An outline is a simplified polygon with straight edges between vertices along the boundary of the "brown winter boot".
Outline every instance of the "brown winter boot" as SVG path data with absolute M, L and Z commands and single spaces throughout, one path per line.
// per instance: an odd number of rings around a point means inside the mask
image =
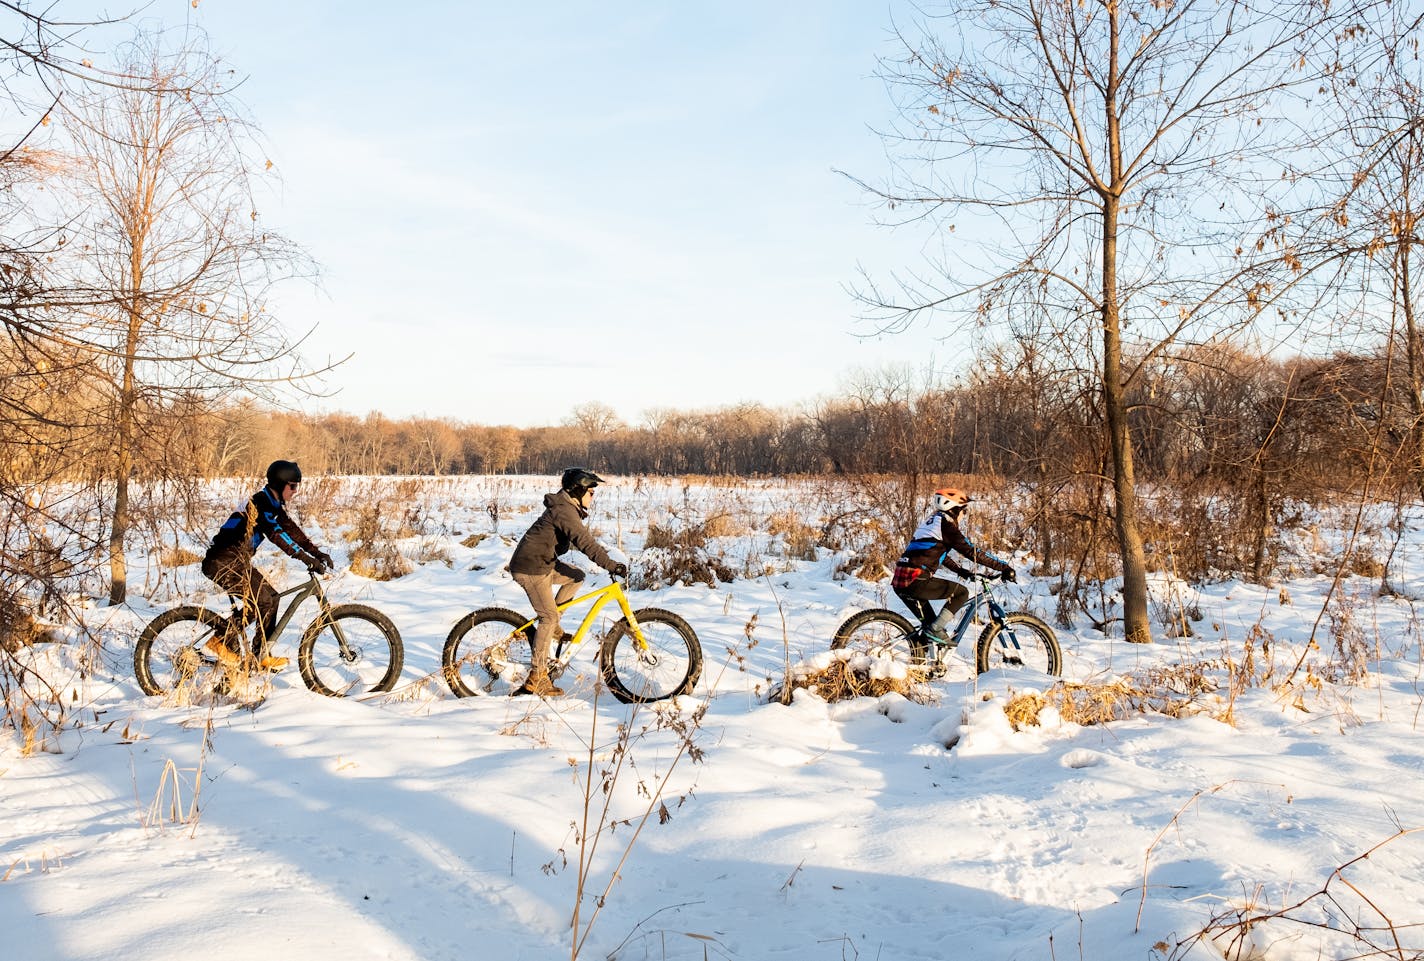
M 208 651 L 216 656 L 221 664 L 226 667 L 236 667 L 242 659 L 240 653 L 227 645 L 222 637 L 215 636 L 208 641 L 205 646 Z
M 547 669 L 532 672 L 521 687 L 515 691 L 515 695 L 532 694 L 543 698 L 562 696 L 564 691 L 553 684 L 548 675 Z

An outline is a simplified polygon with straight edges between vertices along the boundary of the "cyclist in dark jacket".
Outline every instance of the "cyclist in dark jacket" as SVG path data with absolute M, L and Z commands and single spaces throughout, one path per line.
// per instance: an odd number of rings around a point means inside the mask
M 563 695 L 562 689 L 554 686 L 548 675 L 548 656 L 553 637 L 562 636 L 558 606 L 572 598 L 585 577 L 583 570 L 558 559 L 572 547 L 618 578 L 627 576 L 627 565 L 613 561 L 584 523 L 592 504 L 594 488 L 604 480 L 588 469 L 575 467 L 563 471 L 560 490 L 544 496 L 545 511 L 526 532 L 516 547 L 508 567 L 514 580 L 524 589 L 538 618 L 532 650 L 530 675 L 517 694 L 535 694 L 543 697 Z
M 948 640 L 947 629 L 953 617 L 967 602 L 969 595 L 966 586 L 935 574 L 942 567 L 959 577 L 973 577 L 973 573 L 950 559 L 951 552 L 959 554 L 972 562 L 998 571 L 1002 579 L 1012 581 L 1016 579 L 1013 567 L 992 554 L 975 547 L 961 531 L 958 521 L 964 509 L 972 500 L 965 491 L 955 488 L 935 490 L 932 500 L 933 512 L 916 530 L 895 568 L 892 585 L 896 594 L 920 621 L 924 632 L 938 642 Z M 937 617 L 932 600 L 947 600 Z
M 317 548 L 286 512 L 285 503 L 301 482 L 301 470 L 295 462 L 278 459 L 267 468 L 267 486 L 252 495 L 244 507 L 233 513 L 216 533 L 203 561 L 202 572 L 235 599 L 241 600 L 244 620 L 251 620 L 254 610 L 258 617 L 253 654 L 262 670 L 279 670 L 287 664 L 287 659 L 269 655 L 266 650 L 267 640 L 275 627 L 279 606 L 279 595 L 252 564 L 255 551 L 265 537 L 284 552 L 318 573 L 328 572 L 334 566 L 330 555 Z M 241 654 L 230 645 L 234 639 L 214 637 L 206 646 L 226 664 L 237 664 Z

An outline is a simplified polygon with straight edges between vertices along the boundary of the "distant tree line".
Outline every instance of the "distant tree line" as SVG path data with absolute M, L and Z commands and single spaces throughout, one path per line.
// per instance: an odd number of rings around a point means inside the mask
M 1102 520 L 1110 471 L 1090 358 L 1017 340 L 984 350 L 973 365 L 947 383 L 904 367 L 863 373 L 837 396 L 787 410 L 747 404 L 706 411 L 656 410 L 629 426 L 599 403 L 577 408 L 561 425 L 532 428 L 486 425 L 450 419 L 291 413 L 248 402 L 217 404 L 208 399 L 161 396 L 140 415 L 139 449 L 131 467 L 137 479 L 260 475 L 268 461 L 295 456 L 312 475 L 555 474 L 567 465 L 584 464 L 614 475 L 839 475 L 850 478 L 899 478 L 906 496 L 891 510 L 903 524 L 912 523 L 928 488 L 951 475 L 974 475 L 980 484 L 1021 485 L 1046 526 L 1071 503 L 1075 512 Z M 1196 348 L 1153 360 L 1129 400 L 1140 481 L 1159 490 L 1198 497 L 1232 516 L 1238 565 L 1258 570 L 1267 562 L 1269 535 L 1294 502 L 1325 503 L 1360 494 L 1417 499 L 1424 493 L 1424 457 L 1415 390 L 1401 344 L 1387 343 L 1374 352 L 1282 358 L 1234 347 Z M 99 483 L 111 475 L 108 449 L 97 443 L 76 479 Z

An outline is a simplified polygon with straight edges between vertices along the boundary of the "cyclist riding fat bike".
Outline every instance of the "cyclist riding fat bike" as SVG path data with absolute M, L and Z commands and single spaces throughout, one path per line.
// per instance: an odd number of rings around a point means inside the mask
M 552 683 L 548 675 L 548 659 L 552 638 L 561 635 L 559 605 L 571 599 L 584 579 L 584 571 L 558 558 L 573 547 L 615 577 L 627 577 L 627 566 L 612 559 L 584 523 L 592 504 L 595 486 L 606 482 L 588 468 L 573 467 L 563 471 L 560 490 L 544 495 L 545 510 L 518 542 L 508 566 L 513 578 L 526 593 L 538 619 L 532 648 L 530 675 L 516 694 L 533 694 L 543 697 L 563 695 L 563 691 Z
M 935 491 L 932 500 L 933 513 L 916 529 L 896 566 L 892 582 L 895 593 L 920 621 L 922 631 L 936 641 L 948 641 L 948 628 L 954 616 L 969 599 L 967 587 L 939 574 L 941 567 L 959 577 L 968 578 L 976 575 L 950 559 L 950 552 L 958 553 L 972 562 L 998 571 L 1003 580 L 1016 581 L 1015 572 L 1010 565 L 987 551 L 975 547 L 963 533 L 959 525 L 959 517 L 972 499 L 964 490 L 948 487 Z M 947 600 L 937 616 L 932 600 Z
M 241 600 L 244 621 L 251 620 L 254 610 L 258 618 L 252 653 L 260 669 L 276 671 L 288 664 L 286 658 L 269 655 L 266 649 L 268 637 L 274 629 L 279 609 L 279 594 L 252 565 L 253 555 L 264 538 L 320 574 L 334 567 L 331 556 L 315 546 L 285 510 L 286 501 L 297 490 L 302 478 L 300 467 L 294 461 L 276 460 L 267 468 L 267 485 L 253 494 L 244 506 L 232 514 L 216 533 L 203 561 L 202 572 L 235 599 Z M 242 656 L 232 645 L 236 638 L 213 637 L 205 646 L 225 664 L 236 665 Z

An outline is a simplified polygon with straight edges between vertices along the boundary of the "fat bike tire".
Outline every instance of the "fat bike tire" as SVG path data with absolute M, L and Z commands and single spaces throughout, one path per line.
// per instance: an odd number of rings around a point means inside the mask
M 298 666 L 302 679 L 309 689 L 324 696 L 341 697 L 390 692 L 398 682 L 403 665 L 404 649 L 400 634 L 391 620 L 378 610 L 363 605 L 347 604 L 333 607 L 306 628 L 298 649 Z M 337 634 L 337 628 L 346 641 L 347 653 L 343 653 Z
M 527 677 L 532 659 L 531 632 L 522 629 L 531 621 L 527 616 L 502 608 L 483 608 L 467 614 L 450 630 L 442 651 L 442 678 L 456 697 L 467 697 L 490 693 L 496 684 L 504 682 L 511 692 L 518 689 Z
M 891 658 L 912 667 L 922 668 L 933 655 L 929 644 L 919 633 L 909 619 L 890 609 L 866 609 L 853 614 L 837 628 L 831 643 L 831 650 L 847 649 L 860 653 Z
M 172 694 L 180 686 L 188 685 L 197 693 L 206 693 L 220 689 L 224 682 L 224 675 L 215 657 L 205 650 L 205 645 L 212 637 L 221 635 L 229 624 L 226 617 L 208 609 L 195 606 L 185 606 L 165 611 L 145 626 L 135 644 L 134 653 L 135 678 L 144 694 L 152 696 Z
M 1035 671 L 1052 676 L 1062 676 L 1062 651 L 1053 629 L 1038 617 L 1022 612 L 1015 612 L 1007 615 L 1002 623 L 991 623 L 981 632 L 976 645 L 976 670 L 981 675 L 990 671 Z
M 640 648 L 626 618 L 617 621 L 603 640 L 599 656 L 600 671 L 604 683 L 617 699 L 624 703 L 647 703 L 666 699 L 690 692 L 699 679 L 703 664 L 702 649 L 694 630 L 683 618 L 666 610 L 650 608 L 632 612 L 647 645 L 646 651 Z

